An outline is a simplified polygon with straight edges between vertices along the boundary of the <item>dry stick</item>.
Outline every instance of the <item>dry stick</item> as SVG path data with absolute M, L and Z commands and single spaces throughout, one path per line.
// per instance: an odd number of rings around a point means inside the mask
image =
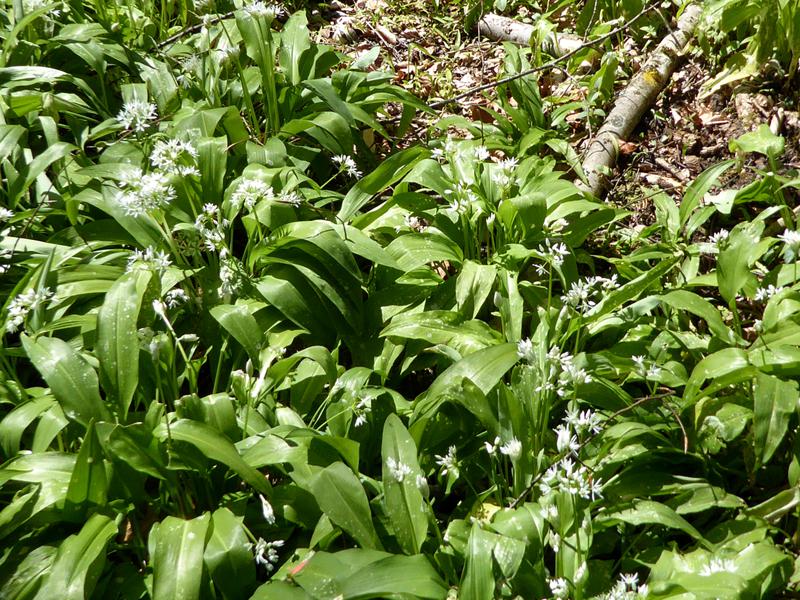
M 479 92 L 494 88 L 541 71 L 547 70 L 570 58 L 584 49 L 595 46 L 613 37 L 627 29 L 644 15 L 658 8 L 660 3 L 650 5 L 644 8 L 636 15 L 621 25 L 596 39 L 585 42 L 571 51 L 546 63 L 500 79 L 496 81 L 471 88 L 453 97 L 428 104 L 429 109 L 438 109 L 448 104 L 471 96 Z
M 495 41 L 508 41 L 523 46 L 529 46 L 536 28 L 532 25 L 522 23 L 510 18 L 501 16 L 494 13 L 490 13 L 483 16 L 476 24 L 476 28 L 479 34 L 483 35 Z M 566 53 L 576 50 L 583 45 L 583 40 L 574 34 L 549 33 L 541 43 L 541 47 L 543 51 L 554 56 L 559 57 Z
M 620 96 L 586 152 L 584 161 L 582 166 L 587 178 L 587 185 L 580 181 L 576 182 L 580 188 L 600 197 L 607 188 L 609 183 L 607 175 L 615 164 L 619 153 L 619 143 L 629 137 L 644 114 L 652 105 L 669 80 L 681 53 L 692 37 L 702 11 L 701 7 L 693 4 L 687 7 L 678 21 L 676 30 L 664 38 L 647 60 L 641 70 L 630 82 Z
M 186 28 L 180 31 L 157 44 L 157 48 L 160 50 L 179 40 L 183 37 L 193 34 L 201 30 L 203 27 L 219 23 L 219 22 L 234 16 L 235 11 L 231 11 L 226 13 L 212 17 L 194 25 Z

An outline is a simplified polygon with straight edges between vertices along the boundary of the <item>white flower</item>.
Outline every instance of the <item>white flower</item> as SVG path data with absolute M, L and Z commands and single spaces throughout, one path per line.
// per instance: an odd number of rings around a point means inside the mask
M 792 262 L 798 255 L 800 251 L 800 231 L 793 231 L 786 229 L 784 233 L 778 236 L 780 240 L 784 242 L 783 256 L 786 263 Z
M 594 307 L 596 303 L 592 298 L 594 291 L 586 281 L 580 281 L 573 282 L 566 295 L 561 296 L 563 302 L 571 306 L 580 312 L 585 312 Z
M 271 525 L 275 524 L 276 520 L 273 508 L 270 503 L 263 495 L 259 494 L 259 498 L 261 502 L 262 508 L 262 513 L 266 522 Z
M 480 161 L 484 161 L 489 158 L 489 153 L 486 147 L 481 145 L 482 146 L 477 146 L 474 150 L 474 156 L 476 160 Z
M 709 237 L 709 242 L 717 247 L 724 241 L 728 239 L 729 233 L 727 229 L 721 229 Z
M 512 461 L 516 461 L 521 455 L 522 451 L 522 446 L 521 441 L 514 437 L 499 448 L 500 452 L 505 455 L 509 456 Z
M 568 598 L 569 590 L 568 583 L 566 579 L 562 578 L 548 578 L 548 584 L 552 593 L 554 597 L 560 600 Z
M 170 308 L 174 308 L 188 301 L 188 296 L 186 292 L 181 288 L 174 288 L 176 289 L 169 290 L 165 296 L 165 301 L 166 305 Z
M 272 4 L 268 4 L 259 0 L 257 0 L 243 7 L 243 9 L 250 17 L 265 17 L 268 19 L 273 19 L 281 14 L 282 9 L 278 5 Z
M 303 197 L 294 191 L 282 191 L 278 197 L 278 201 L 284 203 L 289 204 L 292 206 L 297 207 L 301 206 L 303 201 Z
M 117 199 L 127 216 L 136 217 L 151 213 L 168 205 L 176 198 L 176 192 L 170 185 L 166 175 L 159 172 L 144 174 L 139 168 L 126 173 L 119 185 L 125 189 L 119 193 Z
M 360 398 L 356 404 L 353 410 L 355 416 L 354 427 L 360 427 L 366 424 L 368 415 L 371 413 L 371 400 L 368 398 Z
M 226 297 L 237 293 L 243 283 L 238 273 L 237 265 L 233 260 L 229 259 L 221 260 L 219 273 L 220 285 L 217 291 L 219 296 Z
M 549 260 L 554 267 L 560 267 L 564 261 L 564 257 L 570 254 L 568 247 L 563 242 L 552 243 L 551 240 L 547 239 L 544 245 L 539 247 L 539 252 L 543 254 L 546 259 Z
M 577 438 L 567 426 L 560 424 L 555 428 L 556 438 L 556 446 L 559 453 L 562 454 L 567 452 L 577 456 L 577 454 L 580 449 L 580 445 Z
M 755 296 L 755 300 L 760 302 L 769 300 L 769 299 L 783 291 L 785 289 L 781 286 L 777 287 L 771 284 L 770 284 L 765 288 L 760 286 L 756 291 Z
M 447 454 L 443 456 L 441 455 L 435 455 L 435 462 L 442 467 L 441 474 L 444 476 L 451 472 L 455 478 L 459 478 L 459 472 L 458 463 L 456 455 L 456 446 L 454 445 L 449 446 Z
M 444 158 L 444 150 L 441 148 L 436 148 L 431 151 L 431 156 L 436 160 L 440 162 L 442 162 Z
M 14 216 L 14 212 L 4 207 L 0 207 L 0 222 L 8 221 L 9 220 Z
M 496 218 L 496 214 L 494 213 L 490 213 L 486 218 L 486 227 L 491 228 Z
M 150 158 L 151 164 L 165 173 L 181 175 L 182 176 L 199 175 L 195 163 L 198 153 L 194 146 L 189 142 L 173 139 L 164 141 L 162 140 L 157 141 L 151 153 Z
M 254 547 L 254 555 L 256 563 L 264 566 L 268 572 L 272 572 L 279 559 L 278 553 L 276 549 L 282 547 L 285 541 L 281 540 L 276 540 L 268 542 L 260 537 Z
M 635 365 L 637 372 L 644 376 L 646 370 L 645 363 L 645 357 L 642 355 L 635 355 L 630 357 Z
M 20 329 L 29 313 L 41 307 L 55 295 L 46 287 L 39 290 L 30 289 L 23 293 L 16 296 L 9 304 L 7 310 L 7 320 L 5 326 L 7 333 L 14 333 Z
M 518 161 L 516 157 L 512 157 L 503 160 L 498 163 L 499 166 L 502 170 L 510 173 L 512 171 L 518 166 Z
M 628 574 L 624 574 L 624 573 L 620 575 L 619 581 L 632 590 L 635 589 L 638 583 L 638 573 Z
M 274 193 L 273 188 L 260 180 L 254 179 L 242 179 L 236 190 L 231 196 L 231 204 L 238 209 L 243 205 L 249 210 L 253 208 L 257 202 L 263 199 L 274 199 Z
M 397 461 L 392 457 L 389 457 L 386 462 L 386 465 L 393 479 L 395 479 L 398 483 L 402 483 L 406 477 L 412 473 L 411 467 L 404 463 Z
M 352 177 L 356 178 L 361 177 L 362 173 L 358 168 L 353 158 L 346 155 L 337 155 L 332 157 L 332 160 L 339 166 L 340 172 L 345 171 Z
M 144 251 L 134 250 L 127 260 L 126 272 L 130 272 L 138 270 L 150 270 L 162 275 L 172 264 L 168 254 L 163 251 L 155 251 L 152 247 L 148 247 Z
M 533 364 L 536 358 L 533 343 L 529 338 L 525 338 L 527 339 L 521 340 L 517 343 L 517 353 L 519 358 L 526 360 L 529 364 Z
M 500 445 L 501 440 L 499 436 L 495 438 L 493 443 L 488 442 L 484 442 L 484 447 L 487 453 L 493 456 L 497 451 Z
M 115 119 L 126 129 L 141 132 L 145 131 L 150 122 L 157 119 L 157 108 L 155 104 L 139 100 L 135 100 L 124 103 L 122 108 Z
M 658 365 L 652 364 L 648 369 L 645 374 L 645 379 L 658 379 L 660 376 L 662 370 Z

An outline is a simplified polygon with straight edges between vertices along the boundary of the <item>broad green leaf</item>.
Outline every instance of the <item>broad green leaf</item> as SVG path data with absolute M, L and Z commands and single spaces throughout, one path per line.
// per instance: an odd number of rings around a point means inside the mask
M 120 419 L 125 420 L 132 399 L 138 385 L 139 373 L 139 343 L 137 323 L 144 295 L 152 274 L 148 271 L 137 270 L 122 276 L 109 290 L 97 316 L 97 342 L 95 350 L 100 366 L 100 378 L 109 397 L 116 405 Z
M 478 351 L 464 358 L 451 366 L 440 375 L 436 379 L 422 398 L 418 400 L 415 407 L 413 421 L 429 416 L 436 411 L 443 400 L 445 392 L 453 386 L 461 383 L 462 378 L 467 378 L 479 388 L 483 393 L 488 395 L 491 391 L 501 380 L 507 371 L 519 360 L 516 343 L 505 343 Z
M 657 502 L 646 500 L 634 501 L 633 507 L 620 510 L 609 511 L 601 518 L 603 522 L 612 523 L 616 521 L 620 521 L 634 525 L 660 525 L 683 531 L 702 543 L 706 543 L 703 536 L 696 528 L 672 509 L 665 505 Z
M 3 600 L 29 600 L 34 597 L 42 582 L 46 579 L 58 549 L 50 545 L 43 545 L 33 549 L 24 558 L 9 577 L 3 583 Z
M 673 256 L 661 261 L 652 268 L 615 290 L 607 294 L 589 313 L 588 318 L 594 320 L 603 315 L 607 314 L 631 300 L 655 284 L 678 264 L 679 257 Z
M 707 379 L 713 378 L 715 379 L 749 366 L 748 352 L 737 348 L 726 348 L 703 358 L 694 368 L 686 385 L 683 398 L 687 404 L 691 404 L 697 399 L 697 395 L 703 382 Z
M 216 510 L 211 517 L 211 530 L 204 553 L 204 560 L 212 581 L 225 600 L 234 600 L 245 597 L 255 584 L 255 567 L 247 536 L 243 524 L 243 518 L 235 516 L 228 508 L 223 507 Z
M 755 451 L 758 466 L 768 463 L 780 445 L 786 434 L 791 416 L 796 412 L 800 395 L 796 381 L 785 381 L 769 375 L 759 373 L 756 377 L 753 387 L 754 408 L 753 419 L 753 427 Z
M 372 563 L 347 578 L 342 585 L 342 595 L 345 600 L 365 600 L 371 598 L 388 598 L 401 596 L 425 599 L 444 599 L 447 593 L 444 583 L 426 557 L 422 555 L 410 556 L 394 555 Z
M 474 523 L 470 532 L 465 558 L 465 565 L 460 586 L 459 599 L 468 600 L 492 600 L 495 596 L 495 580 L 492 567 L 492 558 L 495 538 L 495 534 L 483 530 L 478 523 Z
M 173 440 L 189 443 L 194 446 L 203 454 L 210 459 L 222 463 L 230 469 L 260 493 L 267 495 L 271 494 L 271 486 L 265 476 L 245 462 L 229 439 L 208 425 L 187 419 L 181 419 L 169 424 L 169 431 L 165 426 L 161 426 L 159 430 L 162 441 L 169 437 Z
M 156 478 L 165 480 L 172 478 L 172 472 L 167 469 L 165 451 L 163 456 L 157 440 L 149 430 L 140 422 L 126 427 L 118 425 L 111 431 L 106 442 L 106 449 L 111 457 L 124 463 L 132 469 Z
M 723 173 L 736 162 L 733 160 L 728 160 L 717 164 L 707 169 L 696 178 L 688 188 L 680 204 L 679 213 L 681 226 L 685 227 L 690 217 L 697 207 L 700 206 L 705 195 L 717 182 Z M 687 230 L 686 235 L 691 236 L 692 232 Z
M 279 56 L 279 62 L 283 70 L 288 76 L 289 82 L 293 85 L 301 84 L 300 63 L 300 58 L 305 50 L 311 47 L 305 11 L 298 11 L 291 16 L 283 27 L 281 33 Z
M 785 141 L 783 137 L 773 134 L 768 124 L 762 124 L 754 131 L 746 133 L 735 139 L 729 142 L 730 151 L 737 151 L 745 153 L 758 153 L 763 154 L 771 158 L 776 158 L 784 153 Z
M 111 539 L 117 534 L 117 527 L 112 519 L 104 515 L 94 514 L 85 524 L 79 533 L 66 538 L 60 545 L 46 579 L 36 596 L 36 600 L 49 600 L 56 598 L 67 600 L 83 600 L 90 597 L 101 574 L 106 560 L 106 547 Z
M 427 149 L 417 146 L 412 146 L 393 155 L 382 162 L 379 167 L 359 181 L 348 193 L 344 199 L 337 218 L 343 221 L 348 221 L 369 202 L 373 196 L 383 191 L 401 179 L 421 160 L 428 154 Z
M 200 598 L 204 566 L 204 552 L 211 518 L 210 514 L 206 513 L 199 517 L 189 520 L 169 516 L 154 525 L 150 533 L 148 542 L 153 572 L 153 600 L 195 600 Z
M 382 337 L 398 338 L 419 340 L 428 344 L 443 344 L 453 347 L 463 356 L 498 343 L 502 341 L 498 333 L 483 322 L 475 320 L 464 320 L 463 316 L 453 311 L 432 311 L 416 313 L 408 313 L 397 315 L 381 333 Z
M 736 343 L 736 337 L 732 330 L 725 325 L 718 309 L 709 301 L 691 292 L 684 290 L 675 290 L 663 295 L 659 297 L 660 301 L 679 311 L 687 311 L 705 320 L 711 332 L 723 341 L 732 345 Z
M 456 290 L 456 299 L 458 310 L 468 318 L 475 318 L 492 291 L 497 274 L 497 269 L 490 265 L 481 265 L 473 261 L 465 261 L 462 265 L 462 269 L 457 279 Z
M 720 252 L 717 261 L 717 282 L 720 294 L 728 305 L 734 302 L 735 298 L 744 287 L 755 282 L 755 276 L 751 273 L 750 268 L 753 263 L 758 257 L 753 254 L 757 248 L 764 226 L 762 221 L 742 222 L 731 230 L 727 242 Z
M 256 320 L 244 304 L 229 305 L 221 304 L 211 308 L 210 313 L 229 334 L 244 348 L 251 360 L 257 365 L 264 335 Z
M 87 429 L 75 462 L 66 496 L 65 509 L 65 515 L 69 518 L 75 520 L 83 520 L 86 511 L 94 507 L 104 506 L 106 502 L 108 485 L 105 464 L 99 440 L 93 422 Z
M 427 511 L 422 495 L 417 485 L 417 477 L 422 475 L 418 462 L 416 445 L 410 435 L 397 415 L 391 413 L 384 423 L 382 445 L 382 480 L 384 484 L 384 490 L 386 509 L 393 530 L 400 546 L 406 554 L 415 554 L 419 553 L 426 536 L 428 526 Z M 397 472 L 402 473 L 402 477 L 398 480 Z M 408 474 L 403 470 L 408 468 Z
M 382 546 L 373 525 L 373 521 L 366 494 L 360 482 L 350 469 L 343 463 L 337 462 L 328 466 L 315 477 L 312 483 L 312 491 L 320 508 L 330 519 L 334 523 L 351 536 L 362 548 L 375 549 L 381 549 Z
M 35 339 L 24 334 L 20 336 L 24 350 L 31 361 L 51 388 L 53 394 L 61 405 L 67 417 L 86 427 L 91 420 L 106 421 L 110 419 L 109 412 L 99 394 L 97 374 L 85 360 L 67 343 L 57 338 L 42 338 Z

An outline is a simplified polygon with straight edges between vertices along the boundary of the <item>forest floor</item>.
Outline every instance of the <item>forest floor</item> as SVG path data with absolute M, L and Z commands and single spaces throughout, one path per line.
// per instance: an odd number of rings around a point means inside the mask
M 740 86 L 724 86 L 712 93 L 704 93 L 704 85 L 716 75 L 717 65 L 712 65 L 694 43 L 651 110 L 646 113 L 631 139 L 621 146 L 618 165 L 606 200 L 633 211 L 629 225 L 641 227 L 653 221 L 653 206 L 647 200 L 658 188 L 678 201 L 689 184 L 704 170 L 720 161 L 736 157 L 728 142 L 768 122 L 772 132 L 787 139 L 782 171 L 800 168 L 800 118 L 797 92 L 778 87 L 770 70 Z M 395 74 L 395 82 L 427 102 L 437 102 L 498 79 L 505 53 L 502 43 L 480 38 L 475 31 L 465 31 L 463 8 L 457 3 L 435 7 L 427 1 L 394 2 L 383 0 L 358 0 L 349 4 L 335 0 L 324 10 L 315 10 L 318 40 L 354 57 L 380 46 L 380 56 L 372 68 L 390 68 Z M 428 137 L 429 128 L 442 118 L 455 115 L 489 123 L 494 119 L 481 108 L 501 111 L 488 90 L 447 104 L 436 114 L 418 113 L 401 146 Z M 543 72 L 538 82 L 543 96 L 558 95 L 558 102 L 579 102 L 588 96 L 589 78 L 566 76 L 560 70 Z M 619 49 L 626 55 L 634 72 L 659 39 L 619 37 Z M 565 118 L 574 128 L 573 145 L 580 154 L 591 138 L 592 126 L 578 108 Z M 753 170 L 737 168 L 721 178 L 720 186 L 740 187 L 753 180 Z M 530 22 L 531 13 L 525 6 L 506 14 L 523 22 Z M 752 155 L 748 166 L 768 171 L 766 158 Z M 622 76 L 615 81 L 616 92 L 625 87 L 629 78 Z M 567 24 L 575 17 L 564 14 L 560 20 Z M 593 119 L 595 128 L 601 123 Z

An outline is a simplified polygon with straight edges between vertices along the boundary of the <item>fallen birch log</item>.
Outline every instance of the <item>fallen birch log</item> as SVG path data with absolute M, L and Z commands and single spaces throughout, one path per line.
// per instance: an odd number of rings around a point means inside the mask
M 492 13 L 483 16 L 476 24 L 477 33 L 494 41 L 509 41 L 521 46 L 529 46 L 535 29 L 533 25 L 521 23 L 513 19 Z M 558 57 L 578 49 L 585 42 L 577 35 L 556 33 L 551 32 L 547 35 L 542 43 L 542 50 L 548 54 Z
M 580 188 L 597 196 L 603 195 L 608 186 L 608 175 L 616 163 L 619 151 L 619 143 L 629 137 L 645 113 L 654 103 L 658 95 L 667 84 L 675 68 L 681 54 L 693 36 L 702 11 L 700 6 L 693 4 L 686 8 L 678 21 L 676 30 L 664 38 L 648 58 L 640 71 L 631 81 L 617 99 L 610 113 L 587 149 L 582 166 L 588 183 L 576 182 Z

